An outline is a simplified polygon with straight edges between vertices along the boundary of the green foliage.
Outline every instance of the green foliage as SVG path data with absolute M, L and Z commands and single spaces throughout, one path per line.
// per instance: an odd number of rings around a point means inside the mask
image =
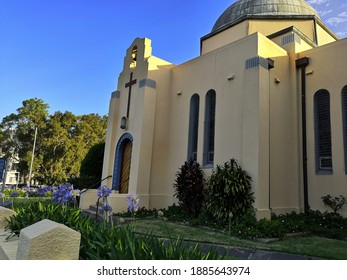
M 7 229 L 10 229 L 12 233 L 18 235 L 21 229 L 44 219 L 49 219 L 56 222 L 64 224 L 81 233 L 80 259 L 91 260 L 132 260 L 136 259 L 141 260 L 175 260 L 193 260 L 216 259 L 220 258 L 215 252 L 203 253 L 198 246 L 189 246 L 180 239 L 168 241 L 161 240 L 152 234 L 140 235 L 135 233 L 133 227 L 125 225 L 121 227 L 104 222 L 106 221 L 98 222 L 82 214 L 80 210 L 67 207 L 63 207 L 52 203 L 39 201 L 19 206 L 15 208 L 17 215 L 9 218 Z
M 222 166 L 217 165 L 216 169 L 213 170 L 212 174 L 207 181 L 206 198 L 206 207 L 217 221 L 228 222 L 230 213 L 234 217 L 239 217 L 243 215 L 253 208 L 252 203 L 254 202 L 253 193 L 251 193 L 251 178 L 245 170 L 243 170 L 235 159 L 231 159 Z
M 346 202 L 346 198 L 344 196 L 340 195 L 340 197 L 334 197 L 334 198 L 330 195 L 325 195 L 327 196 L 322 196 L 321 198 L 323 202 L 326 207 L 330 207 L 333 211 L 334 214 L 336 214 L 338 210 L 340 210 Z
M 252 210 L 243 215 L 238 217 L 233 217 L 231 221 L 231 235 L 244 239 L 269 238 L 286 238 L 286 234 L 301 233 L 305 233 L 328 238 L 341 239 L 347 238 L 347 219 L 338 214 L 330 213 L 322 213 L 318 211 L 310 211 L 307 214 L 294 212 L 280 215 L 272 215 L 271 220 L 264 219 L 257 221 L 254 211 Z M 202 226 L 227 232 L 229 226 L 229 222 L 218 222 L 215 218 L 208 215 L 208 212 L 201 211 L 200 215 L 196 218 L 192 216 L 187 216 L 181 206 L 174 204 L 166 209 L 161 209 L 165 216 L 169 221 L 182 223 L 197 226 Z
M 257 221 L 254 215 L 250 213 L 236 220 L 232 227 L 233 231 L 233 235 L 243 238 L 249 239 L 260 238 L 285 238 L 287 234 L 298 233 L 304 233 L 329 238 L 342 239 L 347 237 L 347 219 L 333 213 L 322 213 L 318 211 L 311 211 L 307 214 L 301 213 L 298 214 L 294 212 L 282 215 L 273 215 L 271 220 L 264 219 Z
M 328 238 L 341 239 L 345 239 L 347 236 L 347 218 L 343 218 L 342 216 L 337 213 L 322 213 L 318 211 L 310 211 L 305 218 L 305 225 L 304 230 L 310 232 L 315 235 Z
M 15 157 L 18 161 L 17 168 L 25 182 L 28 177 L 36 126 L 38 129 L 34 161 L 33 164 L 33 178 L 43 185 L 58 185 L 66 181 L 70 178 L 79 176 L 81 162 L 86 155 L 89 149 L 94 145 L 105 141 L 106 124 L 107 116 L 102 117 L 96 114 L 77 116 L 70 112 L 56 112 L 52 115 L 49 115 L 48 110 L 49 106 L 43 100 L 35 98 L 23 101 L 22 107 L 18 108 L 16 113 L 5 117 L 0 124 L 0 145 L 4 153 L 9 157 Z
M 81 210 L 68 207 L 63 207 L 48 200 L 42 201 L 32 201 L 29 203 L 21 204 L 14 207 L 14 209 L 16 212 L 16 216 L 11 216 L 8 220 L 8 224 L 6 228 L 10 230 L 14 234 L 19 235 L 20 230 L 44 219 L 49 219 L 56 222 L 61 223 L 73 228 L 80 222 L 82 218 L 81 214 Z
M 73 185 L 75 189 L 80 189 L 80 190 L 91 187 L 91 186 L 95 185 L 95 189 L 96 188 L 100 186 L 97 184 L 100 180 L 100 178 L 96 178 L 92 176 L 81 176 L 79 177 L 70 178 L 69 177 L 68 182 Z
M 83 245 L 81 248 L 81 259 L 105 260 L 191 260 L 218 259 L 218 255 L 212 252 L 210 253 L 203 253 L 198 246 L 188 246 L 180 239 L 166 242 L 157 238 L 154 234 L 139 235 L 134 232 L 131 226 L 117 227 L 113 225 L 108 225 L 104 222 L 95 225 L 92 230 L 82 233 L 83 239 L 82 241 Z
M 188 214 L 196 216 L 200 213 L 204 198 L 204 182 L 202 169 L 198 163 L 191 159 L 185 162 L 177 173 L 176 175 L 176 179 L 174 184 L 175 192 L 174 196 L 178 198 L 180 204 L 187 213 Z
M 25 195 L 25 191 L 23 190 L 15 190 L 5 189 L 4 192 L 5 197 L 11 197 L 11 194 L 18 194 L 18 197 L 24 197 Z
M 45 131 L 47 126 L 48 110 L 49 106 L 41 99 L 33 98 L 22 102 L 22 107 L 17 109 L 17 114 L 12 114 L 8 116 L 4 117 L 0 125 L 0 129 L 2 130 L 2 136 L 0 139 L 0 145 L 7 157 L 18 157 L 20 160 L 17 166 L 18 170 L 22 176 L 27 176 L 31 160 L 33 141 L 34 143 L 35 128 L 37 127 L 39 132 Z M 36 145 L 37 150 L 41 150 L 45 143 L 41 134 L 39 133 L 37 138 Z M 37 155 L 33 164 L 33 170 L 36 170 L 42 164 L 42 156 Z
M 84 158 L 81 163 L 80 172 L 81 176 L 92 176 L 96 178 L 101 178 L 102 174 L 103 158 L 104 156 L 105 142 L 104 142 L 93 145 L 88 152 Z
M 143 208 L 140 208 L 136 211 L 135 216 L 137 218 L 143 219 L 147 218 L 151 218 L 159 216 L 158 215 L 158 210 L 156 209 L 146 209 L 145 207 L 141 207 Z M 128 211 L 123 212 L 114 214 L 119 217 L 133 217 L 133 213 Z

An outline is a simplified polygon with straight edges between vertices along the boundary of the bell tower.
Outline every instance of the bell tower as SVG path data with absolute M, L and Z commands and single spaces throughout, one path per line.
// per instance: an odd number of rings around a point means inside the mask
M 113 189 L 120 194 L 136 193 L 142 197 L 141 201 L 146 205 L 148 199 L 150 179 L 150 172 L 152 156 L 152 149 L 154 129 L 154 123 L 156 107 L 156 82 L 148 78 L 149 68 L 149 59 L 152 55 L 151 40 L 144 38 L 136 38 L 127 50 L 124 60 L 123 70 L 119 76 L 117 91 L 113 92 L 110 103 L 107 136 L 105 151 L 103 171 L 103 177 L 112 176 L 107 182 L 107 186 L 112 186 Z

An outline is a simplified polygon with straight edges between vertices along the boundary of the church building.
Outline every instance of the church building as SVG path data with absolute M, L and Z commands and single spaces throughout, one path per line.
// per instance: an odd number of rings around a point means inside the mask
M 114 191 L 109 200 L 114 212 L 127 211 L 126 196 L 131 193 L 139 195 L 141 207 L 158 209 L 170 206 L 175 202 L 173 186 L 177 171 L 191 157 L 200 164 L 207 178 L 215 167 L 235 158 L 250 175 L 255 199 L 254 206 L 258 218 L 270 218 L 272 213 L 302 212 L 308 209 L 327 211 L 320 197 L 327 195 L 347 197 L 347 39 L 340 40 L 321 19 L 317 11 L 304 0 L 239 0 L 226 9 L 217 20 L 210 33 L 200 39 L 200 56 L 179 65 L 175 65 L 153 55 L 150 38 L 136 38 L 126 51 L 123 69 L 119 76 L 117 89 L 111 95 L 103 169 L 103 178 L 111 176 L 101 184 L 112 187 Z M 96 190 L 89 190 L 81 200 L 81 207 L 87 208 L 97 201 Z M 339 212 L 347 217 L 347 205 Z

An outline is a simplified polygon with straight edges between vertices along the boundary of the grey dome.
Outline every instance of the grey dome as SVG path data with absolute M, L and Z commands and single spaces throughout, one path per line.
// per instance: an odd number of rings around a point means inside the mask
M 319 18 L 317 11 L 308 3 L 304 0 L 238 0 L 223 12 L 223 13 L 218 19 L 212 29 L 212 32 L 229 25 L 231 25 L 245 18 L 250 17 L 260 16 L 262 17 L 267 16 L 271 17 L 298 16 L 316 16 Z

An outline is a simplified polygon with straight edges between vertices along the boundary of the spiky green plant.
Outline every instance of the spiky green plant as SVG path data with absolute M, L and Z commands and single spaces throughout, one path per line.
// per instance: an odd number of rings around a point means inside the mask
M 254 197 L 251 191 L 251 178 L 247 171 L 243 170 L 236 159 L 231 159 L 222 166 L 217 165 L 216 167 L 207 181 L 206 196 L 206 205 L 207 209 L 217 221 L 228 223 L 228 219 L 231 215 L 235 218 L 239 217 L 245 214 L 253 208 Z

